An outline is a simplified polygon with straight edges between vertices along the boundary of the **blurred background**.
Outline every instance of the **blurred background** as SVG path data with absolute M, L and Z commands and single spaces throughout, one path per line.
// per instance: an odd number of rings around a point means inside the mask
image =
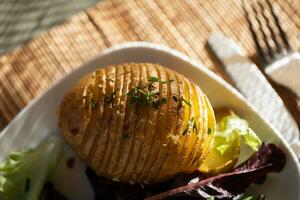
M 99 1 L 100 0 L 0 0 L 0 54 L 4 54 L 12 50 L 18 46 L 23 44 L 30 40 L 41 32 L 41 31 L 46 30 L 55 25 L 63 22 L 67 18 L 76 13 L 83 10 Z

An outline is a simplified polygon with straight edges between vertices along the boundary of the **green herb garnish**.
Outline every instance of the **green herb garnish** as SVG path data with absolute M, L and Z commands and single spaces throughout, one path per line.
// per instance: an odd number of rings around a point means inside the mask
M 116 92 L 114 92 L 104 98 L 104 102 L 110 105 L 112 105 L 114 99 L 116 94 Z
M 167 99 L 163 97 L 163 99 L 162 97 L 159 101 L 160 105 L 163 105 L 167 103 Z
M 178 98 L 176 96 L 172 96 L 172 99 L 176 102 L 178 102 Z
M 185 129 L 189 130 L 187 129 L 192 128 L 193 131 L 197 133 L 195 134 L 198 134 L 198 129 L 195 121 L 195 117 L 193 116 L 188 122 L 188 127 Z
M 93 111 L 96 107 L 97 103 L 94 99 L 90 99 L 89 104 Z
M 182 96 L 181 101 L 185 103 L 189 106 L 191 107 L 193 105 L 189 104 L 191 103 L 189 102 L 185 99 L 184 99 Z
M 151 76 L 148 80 L 148 81 L 153 82 L 159 82 L 163 84 L 168 83 L 170 83 L 174 81 L 173 79 L 169 80 L 165 80 L 163 81 L 158 79 L 157 77 Z
M 168 83 L 170 83 L 174 81 L 172 78 L 171 80 L 165 81 L 159 81 L 163 84 L 170 82 Z
M 128 95 L 130 99 L 130 104 L 132 104 L 142 106 L 150 106 L 156 109 L 161 105 L 163 105 L 167 103 L 167 99 L 163 97 L 164 98 L 159 99 L 160 92 L 154 89 L 157 87 L 151 86 L 153 84 L 147 85 L 140 84 L 137 86 L 133 86 L 131 90 L 127 93 L 127 97 Z
M 210 135 L 212 131 L 210 127 L 209 129 L 208 127 L 207 134 Z
M 198 136 L 198 129 L 196 123 L 197 122 L 194 122 L 193 127 L 193 131 L 195 131 Z
M 191 127 L 193 127 L 194 121 L 194 117 L 193 117 L 189 120 L 188 125 Z
M 122 135 L 122 139 L 124 140 L 128 140 L 130 138 L 130 134 L 128 133 L 126 133 Z
M 186 134 L 188 131 L 188 127 L 186 127 L 184 131 L 183 130 L 182 135 L 186 135 Z
M 182 97 L 179 98 L 179 100 L 176 96 L 172 96 L 173 100 L 178 103 L 177 113 L 178 111 L 179 113 L 179 111 L 183 106 L 183 102 L 187 104 L 187 105 L 191 107 L 192 105 L 186 100 Z
M 30 178 L 26 178 L 25 183 L 25 190 L 24 191 L 26 192 L 30 190 L 31 180 Z
M 160 80 L 156 77 L 152 76 L 150 77 L 149 77 L 148 81 L 153 82 L 160 82 Z

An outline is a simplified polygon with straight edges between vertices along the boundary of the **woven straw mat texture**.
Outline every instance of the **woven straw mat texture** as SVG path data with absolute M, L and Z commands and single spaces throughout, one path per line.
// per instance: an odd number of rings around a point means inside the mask
M 119 1 L 102 1 L 94 6 L 70 18 L 63 24 L 55 27 L 41 34 L 35 39 L 23 46 L 0 58 L 0 127 L 4 128 L 15 115 L 35 97 L 39 95 L 52 85 L 55 81 L 98 54 L 105 48 L 118 44 L 131 41 L 149 41 L 169 46 L 193 58 L 202 63 L 212 70 L 221 75 L 221 72 L 210 56 L 206 48 L 206 39 L 211 31 L 220 31 L 238 41 L 247 51 L 249 55 L 255 55 L 255 49 L 247 25 L 242 7 L 242 2 L 238 0 L 214 0 L 208 1 L 192 0 L 188 1 L 178 0 L 121 0 Z M 296 50 L 300 50 L 300 5 L 298 1 L 288 0 L 272 1 L 275 11 L 279 15 L 283 28 L 287 31 L 290 42 Z

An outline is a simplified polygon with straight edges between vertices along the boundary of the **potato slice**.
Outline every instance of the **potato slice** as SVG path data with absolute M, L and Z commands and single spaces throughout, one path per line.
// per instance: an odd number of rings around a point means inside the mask
M 148 115 L 148 119 L 146 127 L 144 130 L 144 134 L 145 136 L 143 144 L 143 148 L 141 150 L 140 154 L 136 168 L 135 173 L 132 178 L 136 178 L 136 180 L 141 180 L 142 184 L 144 182 L 140 177 L 144 175 L 144 170 L 145 166 L 148 162 L 150 152 L 153 146 L 153 143 L 155 138 L 155 134 L 156 128 L 155 130 L 158 114 L 158 109 L 152 110 L 154 109 L 148 108 L 150 110 Z M 147 81 L 151 77 L 155 77 L 160 78 L 160 74 L 157 69 L 154 65 L 149 65 L 151 66 L 147 66 Z M 157 89 L 161 92 L 160 87 L 158 82 L 154 83 L 153 83 Z

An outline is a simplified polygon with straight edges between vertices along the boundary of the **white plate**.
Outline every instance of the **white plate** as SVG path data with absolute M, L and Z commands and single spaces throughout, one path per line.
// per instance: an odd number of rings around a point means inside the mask
M 0 138 L 0 161 L 6 158 L 10 151 L 19 149 L 25 147 L 34 146 L 49 135 L 59 135 L 59 131 L 57 127 L 57 122 L 56 111 L 66 91 L 84 75 L 98 68 L 112 64 L 116 64 L 126 62 L 146 62 L 159 63 L 183 74 L 200 86 L 203 91 L 207 94 L 211 102 L 214 107 L 224 106 L 233 108 L 239 115 L 247 120 L 252 128 L 257 132 L 262 140 L 275 143 L 285 152 L 287 159 L 287 163 L 282 173 L 269 175 L 266 182 L 262 186 L 252 185 L 249 191 L 254 194 L 265 194 L 271 200 L 300 200 L 300 176 L 299 167 L 295 156 L 279 134 L 266 122 L 254 110 L 239 93 L 222 79 L 206 68 L 182 54 L 172 49 L 151 43 L 139 42 L 134 42 L 113 47 L 106 50 L 94 59 L 75 70 L 59 81 L 41 96 L 37 98 L 33 101 L 15 117 L 13 121 L 2 131 Z M 83 172 L 85 166 L 81 161 L 77 160 L 73 171 L 67 168 L 65 162 L 62 162 L 53 179 L 55 185 L 61 192 L 73 200 L 86 199 L 93 199 L 93 193 L 87 180 Z M 70 157 L 72 151 L 66 146 L 66 157 Z

